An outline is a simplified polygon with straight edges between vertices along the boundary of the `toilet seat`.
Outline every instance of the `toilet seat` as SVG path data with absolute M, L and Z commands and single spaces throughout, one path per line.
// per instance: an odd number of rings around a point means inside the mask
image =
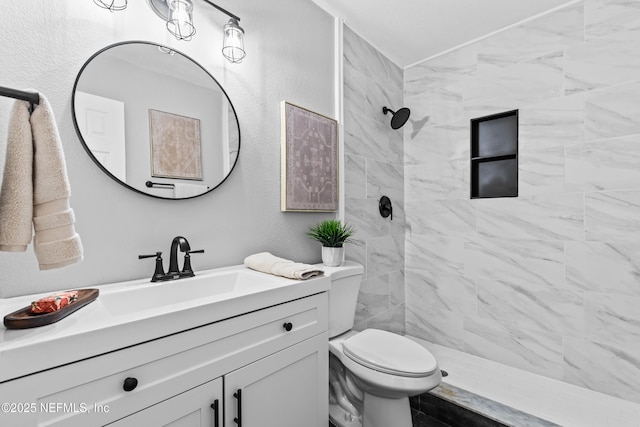
M 432 375 L 437 368 L 437 362 L 431 353 L 419 344 L 404 337 L 390 332 L 374 329 L 367 329 L 344 340 L 342 344 L 344 353 L 348 358 L 361 365 L 380 372 L 398 376 L 414 378 L 426 377 Z

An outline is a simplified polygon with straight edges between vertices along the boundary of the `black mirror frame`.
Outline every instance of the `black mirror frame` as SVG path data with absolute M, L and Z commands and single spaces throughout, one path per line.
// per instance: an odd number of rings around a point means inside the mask
M 200 197 L 211 192 L 222 185 L 229 177 L 237 164 L 240 155 L 241 139 L 241 134 L 240 125 L 237 113 L 234 106 L 224 88 L 204 67 L 192 58 L 185 54 L 172 48 L 170 49 L 191 61 L 205 72 L 218 86 L 227 99 L 236 119 L 236 123 L 238 131 L 238 151 L 233 164 L 224 178 L 216 185 L 204 192 L 195 196 L 178 198 L 165 197 L 145 192 L 133 187 L 122 181 L 111 173 L 93 154 L 84 139 L 77 122 L 75 111 L 75 95 L 78 84 L 83 72 L 95 57 L 108 50 L 121 45 L 134 44 L 143 44 L 161 47 L 166 47 L 154 42 L 135 40 L 130 40 L 109 45 L 101 49 L 95 53 L 83 64 L 76 77 L 73 87 L 71 97 L 71 109 L 73 124 L 79 139 L 83 147 L 89 156 L 98 167 L 106 174 L 115 181 L 128 189 L 140 194 L 158 199 L 173 200 L 186 200 Z

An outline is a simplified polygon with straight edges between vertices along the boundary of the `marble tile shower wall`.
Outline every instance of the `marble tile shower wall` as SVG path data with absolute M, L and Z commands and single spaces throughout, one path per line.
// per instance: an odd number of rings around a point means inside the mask
M 584 0 L 404 70 L 404 102 L 417 117 L 430 116 L 423 129 L 405 129 L 405 209 L 407 228 L 405 252 L 406 310 L 406 333 L 417 337 L 526 370 L 640 403 L 640 0 Z M 470 119 L 519 108 L 519 198 L 470 200 Z
M 356 329 L 372 327 L 403 333 L 405 325 L 404 290 L 404 256 L 405 236 L 404 203 L 403 138 L 402 131 L 393 131 L 389 125 L 390 115 L 384 116 L 381 109 L 385 105 L 394 110 L 401 107 L 403 96 L 403 75 L 401 70 L 345 25 L 343 41 L 345 176 L 345 220 L 356 228 L 359 245 L 348 245 L 345 257 L 365 265 L 365 277 L 360 290 L 356 315 Z M 380 217 L 377 203 L 382 195 L 388 196 L 393 202 L 393 219 Z

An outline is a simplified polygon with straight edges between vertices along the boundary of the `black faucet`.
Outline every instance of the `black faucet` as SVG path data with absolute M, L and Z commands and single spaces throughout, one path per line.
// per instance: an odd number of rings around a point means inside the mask
M 188 242 L 183 236 L 178 236 L 173 238 L 171 246 L 170 254 L 170 258 L 169 269 L 166 275 L 180 275 L 180 271 L 178 267 L 177 251 L 179 246 L 181 252 L 184 252 L 188 256 L 190 250 L 190 246 Z M 190 273 L 193 275 L 193 272 Z
M 164 273 L 163 264 L 160 251 L 153 255 L 139 255 L 139 259 L 152 257 L 156 257 L 156 268 L 151 280 L 152 282 L 173 280 L 185 277 L 191 277 L 195 276 L 190 263 L 190 253 L 204 253 L 204 249 L 191 251 L 188 241 L 183 236 L 176 236 L 172 241 L 170 253 L 170 258 L 169 269 L 166 274 Z M 183 266 L 182 270 L 179 269 L 178 264 L 178 247 L 180 251 L 185 253 Z

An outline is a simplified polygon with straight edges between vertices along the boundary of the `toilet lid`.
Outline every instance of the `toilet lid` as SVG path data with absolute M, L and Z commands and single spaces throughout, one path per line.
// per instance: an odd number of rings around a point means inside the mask
M 343 351 L 349 358 L 362 365 L 381 372 L 406 377 L 424 377 L 433 373 L 437 368 L 437 362 L 431 353 L 421 345 L 403 336 L 385 331 L 374 329 L 367 329 L 343 341 Z

